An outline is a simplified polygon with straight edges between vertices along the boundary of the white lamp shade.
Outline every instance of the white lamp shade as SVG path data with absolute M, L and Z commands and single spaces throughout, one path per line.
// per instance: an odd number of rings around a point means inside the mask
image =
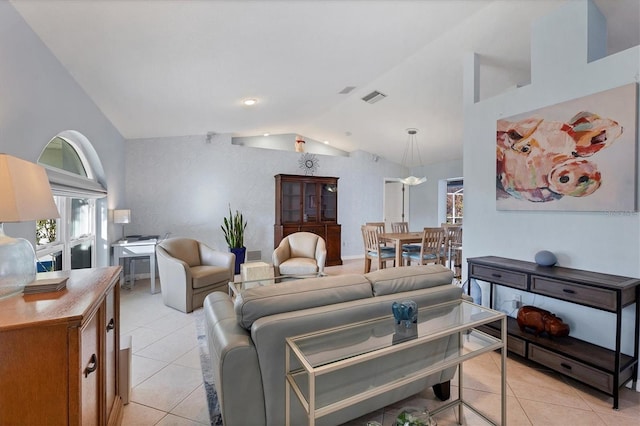
M 400 178 L 400 182 L 406 185 L 412 186 L 419 185 L 427 181 L 426 177 L 419 178 L 414 176 L 409 176 L 409 177 L 401 179 Z
M 0 205 L 0 222 L 21 222 L 45 219 L 59 218 L 59 213 L 55 204 L 46 171 L 42 166 L 5 154 L 0 154 L 0 197 L 2 201 Z
M 113 222 L 117 224 L 127 224 L 131 222 L 131 210 L 129 209 L 118 209 L 113 211 Z

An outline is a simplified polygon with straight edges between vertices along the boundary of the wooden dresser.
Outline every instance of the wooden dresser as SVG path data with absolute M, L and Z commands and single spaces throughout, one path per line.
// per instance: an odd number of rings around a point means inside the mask
M 122 401 L 118 390 L 119 352 L 119 279 L 120 267 L 72 270 L 66 289 L 58 292 L 14 296 L 0 301 L 0 424 L 51 425 L 106 425 L 119 424 L 122 417 Z

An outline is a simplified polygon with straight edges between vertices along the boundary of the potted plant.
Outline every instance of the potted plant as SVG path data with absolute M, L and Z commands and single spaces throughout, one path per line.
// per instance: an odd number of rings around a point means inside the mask
M 237 209 L 234 214 L 233 214 L 229 205 L 229 217 L 224 217 L 221 227 L 224 233 L 225 239 L 229 247 L 229 251 L 235 254 L 235 274 L 240 274 L 240 265 L 245 261 L 246 247 L 244 247 L 244 233 L 247 223 L 244 219 L 242 214 Z

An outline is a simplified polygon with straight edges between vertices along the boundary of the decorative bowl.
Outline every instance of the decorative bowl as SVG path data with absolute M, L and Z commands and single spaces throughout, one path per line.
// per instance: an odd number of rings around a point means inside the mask
M 535 261 L 538 265 L 543 266 L 552 266 L 556 264 L 557 263 L 557 259 L 555 255 L 551 252 L 546 250 L 542 250 L 542 251 L 537 252 L 535 256 Z

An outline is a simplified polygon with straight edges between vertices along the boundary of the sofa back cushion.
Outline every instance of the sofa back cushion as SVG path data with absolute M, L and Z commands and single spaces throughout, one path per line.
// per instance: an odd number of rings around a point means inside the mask
M 234 305 L 239 324 L 246 329 L 250 329 L 254 321 L 265 316 L 294 311 L 372 297 L 371 283 L 362 275 L 354 274 L 340 276 L 303 279 L 285 282 L 273 285 L 251 288 L 240 293 L 236 298 Z
M 442 265 L 436 264 L 413 266 L 398 268 L 390 268 L 378 270 L 365 274 L 365 276 L 371 283 L 373 294 L 379 296 L 433 287 L 446 284 L 451 284 L 453 279 L 453 271 Z
M 300 257 L 305 258 L 315 258 L 319 236 L 309 232 L 298 232 L 289 235 L 286 237 L 288 241 L 290 249 L 290 258 L 296 258 Z
M 185 262 L 189 267 L 198 266 L 201 264 L 198 241 L 186 238 L 172 238 L 164 241 L 159 244 L 169 255 Z

